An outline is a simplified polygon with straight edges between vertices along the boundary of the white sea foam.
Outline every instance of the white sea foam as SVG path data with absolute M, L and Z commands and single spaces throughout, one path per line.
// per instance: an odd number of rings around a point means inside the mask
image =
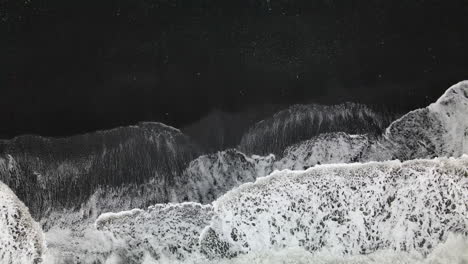
M 414 160 L 402 163 L 398 161 L 376 162 L 358 164 L 321 165 L 304 171 L 282 171 L 241 186 L 226 194 L 214 202 L 215 216 L 211 224 L 211 232 L 205 232 L 205 239 L 210 247 L 220 246 L 214 253 L 222 256 L 265 251 L 290 247 L 301 247 L 311 252 L 326 250 L 336 255 L 347 254 L 364 254 L 383 249 L 400 250 L 406 252 L 418 252 L 426 256 L 437 245 L 446 239 L 449 232 L 459 232 L 468 235 L 468 155 L 457 159 Z
M 247 183 L 229 192 L 210 205 L 203 206 L 195 203 L 160 205 L 144 210 L 136 210 L 101 216 L 96 223 L 98 229 L 111 235 L 121 243 L 119 247 L 113 247 L 119 253 L 109 252 L 107 258 L 124 263 L 442 263 L 449 259 L 462 264 L 466 258 L 468 227 L 468 155 L 457 159 L 447 158 L 403 162 L 396 161 L 330 165 L 322 165 L 303 171 L 278 171 L 267 177 L 260 178 L 254 183 Z
M 319 164 L 373 160 L 382 161 L 397 158 L 404 160 L 440 156 L 458 156 L 468 152 L 468 82 L 462 82 L 452 87 L 435 103 L 426 108 L 411 112 L 393 123 L 379 140 L 365 136 L 337 133 L 325 134 L 288 148 L 280 161 L 274 162 L 274 156 L 248 156 L 234 149 L 200 157 L 194 161 L 170 189 L 156 192 L 169 196 L 171 201 L 194 200 L 207 203 L 217 199 L 211 206 L 193 203 L 157 205 L 145 210 L 138 209 L 101 215 L 95 225 L 91 222 L 97 217 L 95 208 L 98 203 L 105 208 L 130 208 L 139 197 L 129 193 L 129 200 L 123 187 L 114 193 L 103 190 L 101 197 L 98 192 L 80 211 L 52 214 L 52 223 L 59 223 L 45 234 L 50 248 L 46 260 L 52 263 L 90 263 L 239 263 L 451 263 L 466 263 L 468 224 L 468 158 L 424 160 L 375 162 L 360 164 L 321 165 L 304 171 L 278 171 L 265 178 L 273 169 L 303 169 Z M 218 198 L 227 191 L 240 185 L 241 186 Z M 165 188 L 154 183 L 153 188 Z
M 30 214 L 28 209 L 4 183 L 0 182 L 0 263 L 16 264 L 29 263 L 39 263 L 45 250 L 45 244 L 42 231 L 38 223 L 34 221 Z
M 407 264 L 464 264 L 468 262 L 468 238 L 451 234 L 445 242 L 437 246 L 435 250 L 426 257 L 413 253 L 397 252 L 390 250 L 379 250 L 373 253 L 365 255 L 343 256 L 338 256 L 325 252 L 311 253 L 301 248 L 290 248 L 260 252 L 253 252 L 230 259 L 222 260 L 209 260 L 201 256 L 196 256 L 190 260 L 186 261 L 176 261 L 172 260 L 158 261 L 151 260 L 145 263 L 160 264 L 312 264 Z M 120 262 L 109 262 L 109 264 L 117 264 Z

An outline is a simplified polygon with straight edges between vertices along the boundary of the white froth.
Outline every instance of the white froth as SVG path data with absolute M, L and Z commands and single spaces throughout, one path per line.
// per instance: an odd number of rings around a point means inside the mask
M 39 263 L 46 248 L 42 231 L 38 223 L 34 221 L 30 214 L 28 209 L 4 183 L 0 182 L 0 263 L 18 264 L 27 263 Z

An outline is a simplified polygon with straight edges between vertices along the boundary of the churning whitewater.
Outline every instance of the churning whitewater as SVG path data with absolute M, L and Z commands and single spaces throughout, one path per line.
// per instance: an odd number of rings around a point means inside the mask
M 45 243 L 43 233 L 39 225 L 31 216 L 28 209 L 4 183 L 0 182 L 0 259 L 1 263 L 9 263 L 13 264 L 28 263 L 39 263 L 45 251 Z
M 27 136 L 0 142 L 0 187 L 0 209 L 6 217 L 0 220 L 1 238 L 0 263 L 21 263 L 28 262 L 52 264 L 73 263 L 129 264 L 146 263 L 362 263 L 468 263 L 468 141 L 468 81 L 451 86 L 440 99 L 426 108 L 415 110 L 394 121 L 383 131 L 378 130 L 384 122 L 366 109 L 349 103 L 335 107 L 294 107 L 256 124 L 249 130 L 237 148 L 208 154 L 181 131 L 158 123 L 147 123 L 68 138 L 56 139 Z M 361 134 L 352 129 L 339 129 L 361 119 L 359 127 L 372 127 Z M 312 135 L 300 130 L 312 127 L 321 133 Z
M 468 155 L 457 158 L 439 158 L 431 160 L 394 161 L 316 166 L 305 171 L 277 171 L 252 183 L 246 183 L 222 196 L 210 205 L 191 203 L 156 205 L 145 210 L 137 209 L 116 213 L 105 213 L 97 219 L 93 236 L 100 238 L 101 244 L 95 243 L 92 248 L 83 251 L 69 252 L 69 257 L 85 259 L 89 262 L 114 263 L 241 263 L 249 262 L 266 263 L 309 263 L 313 261 L 320 263 L 418 263 L 446 263 L 450 259 L 460 263 L 468 260 L 466 252 L 468 229 Z

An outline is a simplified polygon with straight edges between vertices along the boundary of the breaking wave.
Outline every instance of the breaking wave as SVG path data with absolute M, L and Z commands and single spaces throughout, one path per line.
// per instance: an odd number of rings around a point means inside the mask
M 464 259 L 468 233 L 468 220 L 466 216 L 468 201 L 468 155 L 457 158 L 440 158 L 432 160 L 395 161 L 315 166 L 305 171 L 278 171 L 267 177 L 260 178 L 254 183 L 246 183 L 222 196 L 211 205 L 192 203 L 157 205 L 144 210 L 138 209 L 116 213 L 105 213 L 96 220 L 94 233 L 107 238 L 104 248 L 100 249 L 94 244 L 95 259 L 104 263 L 111 260 L 115 263 L 232 263 L 279 261 L 283 258 L 286 263 L 306 263 L 312 260 L 324 263 L 376 263 L 380 259 L 399 261 L 403 263 L 440 263 L 436 260 L 442 258 Z M 90 257 L 92 252 L 75 248 L 75 252 L 68 253 L 75 258 Z M 444 244 L 453 243 L 457 245 L 447 253 L 442 249 Z
M 353 134 L 380 134 L 390 123 L 394 119 L 394 115 L 382 114 L 375 111 L 364 105 L 353 103 L 345 103 L 343 104 L 330 106 L 313 104 L 305 105 L 295 105 L 288 108 L 277 113 L 271 117 L 261 121 L 252 126 L 247 133 L 244 134 L 239 145 L 239 149 L 243 152 L 248 154 L 267 155 L 271 153 L 280 156 L 286 147 L 311 138 L 322 133 L 343 132 Z
M 43 226 L 48 247 L 44 258 L 46 263 L 326 263 L 465 263 L 468 228 L 468 156 L 460 156 L 468 151 L 468 82 L 462 82 L 451 87 L 438 101 L 426 108 L 415 110 L 395 121 L 380 135 L 370 133 L 353 135 L 342 132 L 324 133 L 289 146 L 278 156 L 250 156 L 234 149 L 201 156 L 196 146 L 178 130 L 160 124 L 150 123 L 67 139 L 54 140 L 36 137 L 22 137 L 9 141 L 0 142 L 0 178 L 32 208 L 32 213 Z M 340 118 L 353 122 L 345 110 Z M 319 113 L 313 118 L 333 120 Z M 331 165 L 322 164 L 362 162 L 375 162 Z M 280 139 L 281 147 L 291 141 Z M 139 178 L 130 180 L 136 174 Z

